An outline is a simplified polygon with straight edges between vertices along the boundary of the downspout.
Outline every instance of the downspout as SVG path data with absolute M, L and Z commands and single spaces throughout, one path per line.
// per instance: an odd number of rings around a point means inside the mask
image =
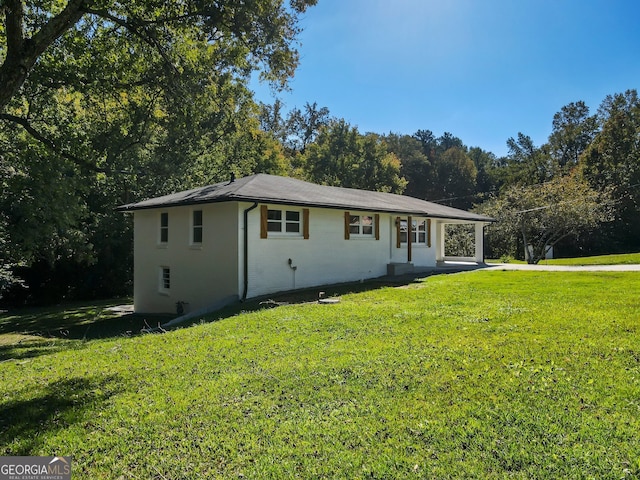
M 242 298 L 240 300 L 245 301 L 248 293 L 248 215 L 251 210 L 257 208 L 258 204 L 256 201 L 253 205 L 244 210 L 244 243 L 243 247 L 244 251 L 243 258 L 243 281 L 244 285 Z
M 410 263 L 412 260 L 412 236 L 413 232 L 412 221 L 412 216 L 408 216 L 407 219 L 407 263 Z

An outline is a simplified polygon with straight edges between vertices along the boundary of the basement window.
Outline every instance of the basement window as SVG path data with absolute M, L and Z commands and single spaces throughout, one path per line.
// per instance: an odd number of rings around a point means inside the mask
M 160 267 L 159 284 L 159 292 L 164 294 L 168 294 L 170 290 L 171 285 L 171 281 L 170 268 L 165 266 Z

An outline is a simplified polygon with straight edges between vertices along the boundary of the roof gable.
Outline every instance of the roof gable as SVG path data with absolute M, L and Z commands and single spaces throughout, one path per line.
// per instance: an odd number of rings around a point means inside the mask
M 495 221 L 491 218 L 407 196 L 340 187 L 319 185 L 292 178 L 263 174 L 257 174 L 229 181 L 120 206 L 117 211 L 132 211 L 146 209 L 221 202 L 240 201 L 339 209 L 372 211 L 473 221 Z

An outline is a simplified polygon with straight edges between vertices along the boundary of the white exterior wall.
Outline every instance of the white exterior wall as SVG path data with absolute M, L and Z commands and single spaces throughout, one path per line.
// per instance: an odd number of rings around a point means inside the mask
M 235 295 L 241 298 L 244 292 L 244 211 L 255 204 L 247 202 L 224 202 L 220 203 L 141 210 L 134 211 L 134 307 L 136 312 L 161 313 L 175 313 L 177 301 L 186 302 L 185 313 L 202 309 Z M 395 221 L 398 215 L 379 213 L 379 238 L 353 235 L 345 240 L 345 210 L 316 208 L 309 208 L 309 240 L 302 237 L 302 224 L 298 235 L 269 234 L 267 239 L 260 238 L 260 204 L 248 212 L 248 298 L 296 289 L 368 279 L 386 275 L 388 263 L 408 263 L 408 251 L 406 242 L 397 249 Z M 413 243 L 411 263 L 417 268 L 436 268 L 437 262 L 444 259 L 444 220 L 431 219 L 431 246 Z M 193 210 L 203 210 L 203 243 L 196 246 L 191 243 Z M 160 216 L 162 212 L 169 212 L 169 242 L 160 244 Z M 171 285 L 168 291 L 161 290 L 161 270 L 164 266 L 169 268 Z M 268 204 L 269 209 L 296 210 L 302 212 L 302 208 Z M 376 212 L 350 210 L 350 214 L 374 216 Z M 481 240 L 481 229 L 476 228 L 476 241 Z M 426 218 L 412 216 L 412 220 L 422 221 Z
M 281 291 L 373 278 L 386 274 L 386 265 L 389 260 L 389 244 L 388 222 L 381 222 L 380 241 L 373 238 L 357 238 L 354 234 L 349 241 L 344 239 L 344 211 L 327 209 L 309 208 L 309 239 L 269 233 L 269 237 L 265 239 L 260 238 L 260 213 L 259 208 L 249 212 L 249 268 L 247 297 L 253 297 Z M 296 210 L 296 207 L 269 205 L 271 209 Z M 373 212 L 361 212 L 351 211 L 352 214 L 373 215 Z
M 431 242 L 429 248 L 428 241 L 424 243 L 413 243 L 411 247 L 411 263 L 418 268 L 430 268 L 436 266 L 436 228 L 437 222 L 432 219 L 431 224 Z M 391 262 L 398 263 L 405 263 L 409 262 L 408 257 L 408 247 L 407 243 L 401 243 L 400 248 L 397 248 L 396 237 L 396 232 L 395 221 L 398 216 L 389 216 L 391 232 Z M 412 221 L 422 222 L 429 219 L 425 217 L 417 217 L 413 216 Z M 401 220 L 407 220 L 408 216 L 401 216 Z
M 134 212 L 134 308 L 136 312 L 157 313 L 175 313 L 177 301 L 187 302 L 185 312 L 194 311 L 208 306 L 231 295 L 239 295 L 236 287 L 238 282 L 237 203 L 220 203 L 194 206 L 184 206 L 161 209 L 139 210 Z M 201 245 L 193 245 L 191 241 L 192 223 L 193 210 L 203 210 L 203 240 Z M 160 243 L 160 215 L 163 211 L 169 213 L 168 241 L 165 245 Z M 170 290 L 161 292 L 161 267 L 170 268 Z
M 387 264 L 392 262 L 407 263 L 407 247 L 396 248 L 396 238 L 395 215 L 380 214 L 380 239 L 351 235 L 349 240 L 344 239 L 344 210 L 310 208 L 309 219 L 309 239 L 303 239 L 302 235 L 296 236 L 281 235 L 269 233 L 269 237 L 265 239 L 260 238 L 260 209 L 256 208 L 249 213 L 249 251 L 248 298 L 288 290 L 374 278 L 387 274 Z M 421 267 L 435 267 L 435 233 L 432 229 L 432 247 L 412 245 L 412 264 Z M 375 212 L 349 210 L 350 214 L 375 216 Z M 269 205 L 269 209 L 294 210 L 298 208 L 275 205 Z M 244 210 L 252 204 L 241 204 L 238 212 L 241 219 Z M 239 291 L 243 289 L 242 272 L 239 279 Z M 238 243 L 243 241 L 242 231 Z

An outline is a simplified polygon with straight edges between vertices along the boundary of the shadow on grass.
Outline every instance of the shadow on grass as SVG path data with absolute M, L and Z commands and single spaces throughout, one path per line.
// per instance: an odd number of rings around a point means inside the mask
M 142 315 L 131 313 L 122 313 L 109 308 L 117 306 L 123 302 L 112 301 L 88 304 L 73 304 L 49 307 L 9 310 L 0 315 L 0 334 L 16 333 L 42 336 L 48 338 L 55 338 L 75 340 L 82 339 L 86 340 L 136 334 L 143 328 L 160 324 L 174 315 Z
M 193 318 L 177 325 L 172 328 L 182 328 L 197 324 L 218 321 L 241 313 L 294 304 L 313 303 L 318 301 L 320 292 L 327 298 L 376 290 L 389 287 L 402 287 L 421 282 L 425 278 L 435 274 L 456 273 L 452 271 L 430 271 L 405 275 L 389 277 L 383 277 L 361 281 L 314 287 L 278 293 L 250 299 L 227 306 L 220 310 Z
M 70 342 L 53 338 L 54 339 L 47 339 L 39 337 L 30 337 L 27 336 L 15 342 L 0 345 L 0 362 L 11 359 L 16 360 L 22 360 L 58 352 L 69 348 Z
M 52 353 L 69 348 L 76 348 L 82 345 L 80 341 L 138 335 L 144 328 L 155 327 L 173 317 L 173 315 L 142 315 L 130 313 L 124 314 L 111 308 L 127 302 L 123 301 L 97 302 L 90 304 L 73 304 L 44 308 L 19 309 L 3 312 L 0 316 L 0 361 L 11 359 L 24 359 Z
M 117 375 L 66 379 L 50 383 L 47 387 L 38 390 L 38 395 L 34 397 L 10 401 L 0 405 L 0 449 L 3 455 L 18 456 L 36 455 L 40 446 L 50 434 L 88 420 L 101 410 L 104 403 L 119 391 L 119 383 Z M 61 452 L 60 454 L 70 455 L 74 452 Z
M 145 329 L 154 329 L 174 318 L 171 314 L 165 315 L 121 313 L 110 308 L 127 302 L 131 299 L 121 299 L 88 304 L 75 304 L 44 308 L 30 309 L 21 309 L 5 312 L 0 317 L 0 361 L 11 359 L 24 359 L 51 353 L 66 349 L 79 347 L 78 340 L 89 340 L 138 335 Z M 234 304 L 204 316 L 197 316 L 176 326 L 180 328 L 198 323 L 215 321 L 230 317 L 242 312 L 271 308 L 285 304 L 309 303 L 317 301 L 319 292 L 324 292 L 326 297 L 331 297 L 374 290 L 387 287 L 399 287 L 409 285 L 434 274 L 453 273 L 460 270 L 419 272 L 409 275 L 377 278 L 364 281 L 322 286 L 300 290 L 279 293 Z M 18 341 L 2 342 L 2 335 L 20 334 L 26 336 Z

